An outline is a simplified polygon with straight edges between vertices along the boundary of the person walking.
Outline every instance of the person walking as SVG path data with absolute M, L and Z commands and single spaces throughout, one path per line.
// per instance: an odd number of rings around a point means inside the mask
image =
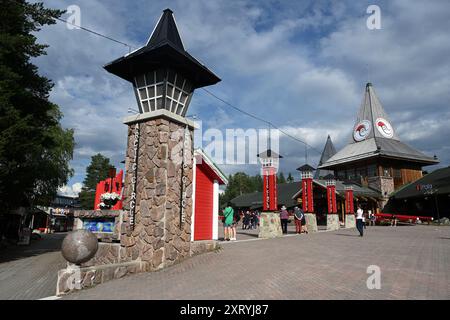
M 364 229 L 363 223 L 364 213 L 360 205 L 358 205 L 358 207 L 356 215 L 356 225 L 357 229 L 359 232 L 361 237 L 363 237 L 363 233 Z
M 281 223 L 282 229 L 283 234 L 287 234 L 287 225 L 289 218 L 289 214 L 286 207 L 283 205 L 281 209 L 280 216 Z
M 233 208 L 232 208 L 230 203 L 227 203 L 227 205 L 223 212 L 224 218 L 223 227 L 224 225 L 224 240 L 226 241 L 230 241 L 231 239 L 232 233 L 232 226 L 233 222 L 234 212 Z
M 302 232 L 302 221 L 304 217 L 303 211 L 298 207 L 296 206 L 294 209 L 294 217 L 296 229 L 296 233 L 299 234 L 303 233 Z

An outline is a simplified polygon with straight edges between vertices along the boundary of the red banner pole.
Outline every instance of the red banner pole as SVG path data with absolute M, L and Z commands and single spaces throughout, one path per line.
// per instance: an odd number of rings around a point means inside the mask
M 332 211 L 335 215 L 337 213 L 337 209 L 336 196 L 336 187 L 334 186 L 332 186 Z
M 350 196 L 349 194 L 350 202 L 350 213 L 354 213 L 354 203 L 353 190 L 350 190 Z
M 268 211 L 268 207 L 269 195 L 268 193 L 269 187 L 268 183 L 269 184 L 267 172 L 264 168 L 263 175 L 263 211 Z
M 307 199 L 308 199 L 307 195 L 308 193 L 306 180 L 304 179 L 302 179 L 302 201 L 303 211 L 306 212 L 307 212 L 308 208 L 308 203 Z
M 331 214 L 332 212 L 332 207 L 331 190 L 331 186 L 327 186 L 326 188 L 327 196 L 326 194 L 327 198 L 327 204 L 328 214 Z
M 275 211 L 278 209 L 277 196 L 277 177 L 275 172 L 272 172 L 273 180 L 273 185 L 272 200 L 271 204 L 272 204 L 271 210 L 274 211 Z
M 313 197 L 313 190 L 312 179 L 310 178 L 308 178 L 308 196 L 309 208 L 308 212 L 312 213 L 314 212 Z

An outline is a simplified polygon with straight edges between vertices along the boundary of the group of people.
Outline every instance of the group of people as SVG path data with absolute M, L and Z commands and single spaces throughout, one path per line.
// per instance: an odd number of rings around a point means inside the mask
M 236 241 L 236 228 L 238 224 L 241 219 L 241 213 L 238 211 L 236 211 L 232 208 L 230 203 L 228 203 L 223 211 L 224 241 Z M 242 229 L 246 230 L 247 229 L 256 229 L 259 224 L 259 211 L 247 211 L 243 214 Z
M 294 213 L 293 215 L 297 234 L 305 233 L 309 233 L 308 232 L 306 225 L 306 221 L 304 213 L 300 208 L 296 206 L 294 209 Z M 280 212 L 280 217 L 282 230 L 283 234 L 287 234 L 287 226 L 289 222 L 289 212 L 288 212 L 286 207 L 283 205 Z
M 256 229 L 259 223 L 259 212 L 257 211 L 248 211 L 248 210 L 244 213 L 243 217 L 242 228 L 243 230 L 247 230 Z
M 224 229 L 224 241 L 236 241 L 236 228 L 241 218 L 241 213 L 232 208 L 230 203 L 228 203 L 222 213 L 222 218 Z M 259 225 L 259 211 L 247 211 L 242 214 L 243 217 L 242 222 L 242 229 L 247 230 L 256 229 Z M 299 207 L 295 207 L 293 215 L 297 234 L 308 233 L 306 225 L 305 216 L 303 212 Z M 280 217 L 282 230 L 283 234 L 287 234 L 287 227 L 290 215 L 285 206 L 283 205 L 280 211 Z
M 241 218 L 240 212 L 236 211 L 232 208 L 229 202 L 223 212 L 224 238 L 225 241 L 236 241 L 236 228 Z M 369 225 L 375 225 L 376 217 L 374 213 L 369 209 L 367 216 L 360 205 L 358 205 L 356 215 L 356 227 L 361 237 L 364 235 L 364 229 L 366 229 L 366 215 L 369 221 Z M 246 211 L 243 215 L 242 228 L 243 230 L 252 229 L 256 229 L 259 224 L 259 211 Z M 297 234 L 308 233 L 305 216 L 304 212 L 300 208 L 295 206 L 293 215 Z M 283 205 L 280 211 L 280 217 L 282 230 L 283 234 L 287 234 L 287 224 L 288 226 L 290 216 L 286 206 Z M 396 226 L 396 217 L 394 220 Z

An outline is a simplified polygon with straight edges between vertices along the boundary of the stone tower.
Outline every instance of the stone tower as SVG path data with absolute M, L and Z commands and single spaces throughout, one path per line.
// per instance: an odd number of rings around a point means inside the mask
M 193 135 L 194 123 L 185 118 L 194 89 L 217 83 L 221 80 L 185 50 L 171 9 L 165 9 L 146 45 L 104 66 L 105 70 L 131 82 L 136 97 L 139 113 L 128 117 L 123 121 L 128 127 L 128 140 L 126 156 L 126 173 L 124 189 L 124 208 L 126 212 L 122 226 L 122 245 L 120 255 L 122 260 L 129 261 L 142 260 L 152 271 L 172 264 L 189 256 L 190 249 L 191 229 L 193 164 Z

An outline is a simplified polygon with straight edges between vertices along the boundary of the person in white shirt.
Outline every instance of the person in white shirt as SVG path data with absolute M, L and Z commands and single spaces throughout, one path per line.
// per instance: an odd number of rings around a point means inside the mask
M 357 229 L 359 232 L 361 237 L 363 236 L 364 224 L 363 220 L 364 218 L 364 213 L 360 205 L 358 205 L 358 208 L 356 214 L 356 225 Z

